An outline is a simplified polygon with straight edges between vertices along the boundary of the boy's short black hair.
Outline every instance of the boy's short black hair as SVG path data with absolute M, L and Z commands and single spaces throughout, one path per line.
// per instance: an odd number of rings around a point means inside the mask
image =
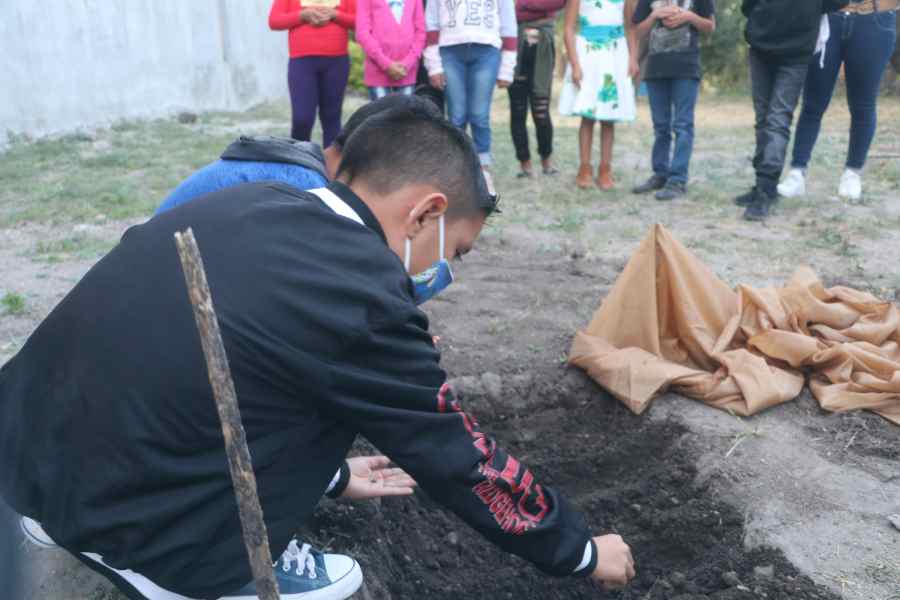
M 447 214 L 451 216 L 468 215 L 480 210 L 489 215 L 495 209 L 496 197 L 489 191 L 475 148 L 466 134 L 448 122 L 427 99 L 419 99 L 422 104 L 416 102 L 383 110 L 363 120 L 346 141 L 337 175 L 349 183 L 358 178 L 379 193 L 389 193 L 405 185 L 416 184 L 432 185 L 447 196 L 449 204 Z
M 438 117 L 442 116 L 438 109 L 433 102 L 417 96 L 409 95 L 394 95 L 387 96 L 368 103 L 355 111 L 349 118 L 339 133 L 334 139 L 331 145 L 341 152 L 348 139 L 365 120 L 370 117 L 388 110 L 397 109 L 419 110 L 432 113 Z

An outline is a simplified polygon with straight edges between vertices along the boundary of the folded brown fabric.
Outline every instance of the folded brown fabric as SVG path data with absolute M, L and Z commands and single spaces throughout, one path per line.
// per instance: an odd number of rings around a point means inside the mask
M 900 426 L 900 312 L 895 305 L 864 292 L 840 286 L 826 289 L 809 268 L 800 266 L 785 287 L 760 289 L 742 285 L 733 291 L 660 225 L 653 227 L 584 331 L 577 332 L 568 359 L 639 415 L 657 395 L 669 390 L 745 417 L 794 398 L 801 392 L 806 378 L 820 405 L 828 411 L 871 410 Z

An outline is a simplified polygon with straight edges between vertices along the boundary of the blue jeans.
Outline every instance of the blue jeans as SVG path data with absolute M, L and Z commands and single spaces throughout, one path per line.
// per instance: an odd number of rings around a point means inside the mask
M 413 95 L 415 89 L 415 85 L 409 85 L 407 86 L 393 86 L 389 87 L 373 86 L 368 87 L 369 95 L 370 100 L 374 101 L 392 94 L 399 95 Z
M 655 137 L 652 153 L 652 162 L 654 174 L 674 183 L 687 184 L 688 174 L 694 139 L 694 115 L 699 89 L 699 79 L 654 79 L 645 81 L 648 91 Z M 675 136 L 673 153 L 672 148 L 672 132 Z
M 474 143 L 482 164 L 486 165 L 491 164 L 491 139 L 490 116 L 492 99 L 500 64 L 500 50 L 488 44 L 460 44 L 439 48 L 446 78 L 446 97 L 450 122 L 464 130 L 470 125 Z
M 806 168 L 809 161 L 820 130 L 822 117 L 830 104 L 842 62 L 845 72 L 848 105 L 851 115 L 850 139 L 846 164 L 848 168 L 859 169 L 863 167 L 876 130 L 876 103 L 881 80 L 896 43 L 896 15 L 892 12 L 881 12 L 867 15 L 847 14 L 836 12 L 829 15 L 831 34 L 826 50 L 824 69 L 819 66 L 820 55 L 815 55 L 807 75 L 803 100 L 803 107 L 798 123 L 792 161 L 793 168 Z

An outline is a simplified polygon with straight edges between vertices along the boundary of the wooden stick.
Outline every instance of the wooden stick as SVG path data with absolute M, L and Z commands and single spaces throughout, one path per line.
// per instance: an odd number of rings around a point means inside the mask
M 258 496 L 256 481 L 228 362 L 210 293 L 202 260 L 193 232 L 189 227 L 185 232 L 174 234 L 208 369 L 208 375 L 213 391 L 223 433 L 230 472 L 237 501 L 243 536 L 258 594 L 259 600 L 279 600 L 280 596 L 274 575 L 267 533 Z

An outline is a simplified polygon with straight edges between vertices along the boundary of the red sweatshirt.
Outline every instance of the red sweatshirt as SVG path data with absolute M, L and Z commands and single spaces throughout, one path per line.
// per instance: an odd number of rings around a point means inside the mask
M 339 56 L 346 55 L 348 51 L 348 30 L 355 26 L 355 0 L 341 0 L 336 9 L 336 18 L 329 23 L 318 28 L 301 20 L 300 14 L 302 7 L 301 0 L 274 0 L 269 14 L 269 25 L 271 30 L 289 30 L 289 52 L 291 58 L 306 56 Z
M 517 21 L 520 23 L 541 20 L 555 17 L 557 12 L 565 6 L 566 0 L 516 0 L 516 11 Z

